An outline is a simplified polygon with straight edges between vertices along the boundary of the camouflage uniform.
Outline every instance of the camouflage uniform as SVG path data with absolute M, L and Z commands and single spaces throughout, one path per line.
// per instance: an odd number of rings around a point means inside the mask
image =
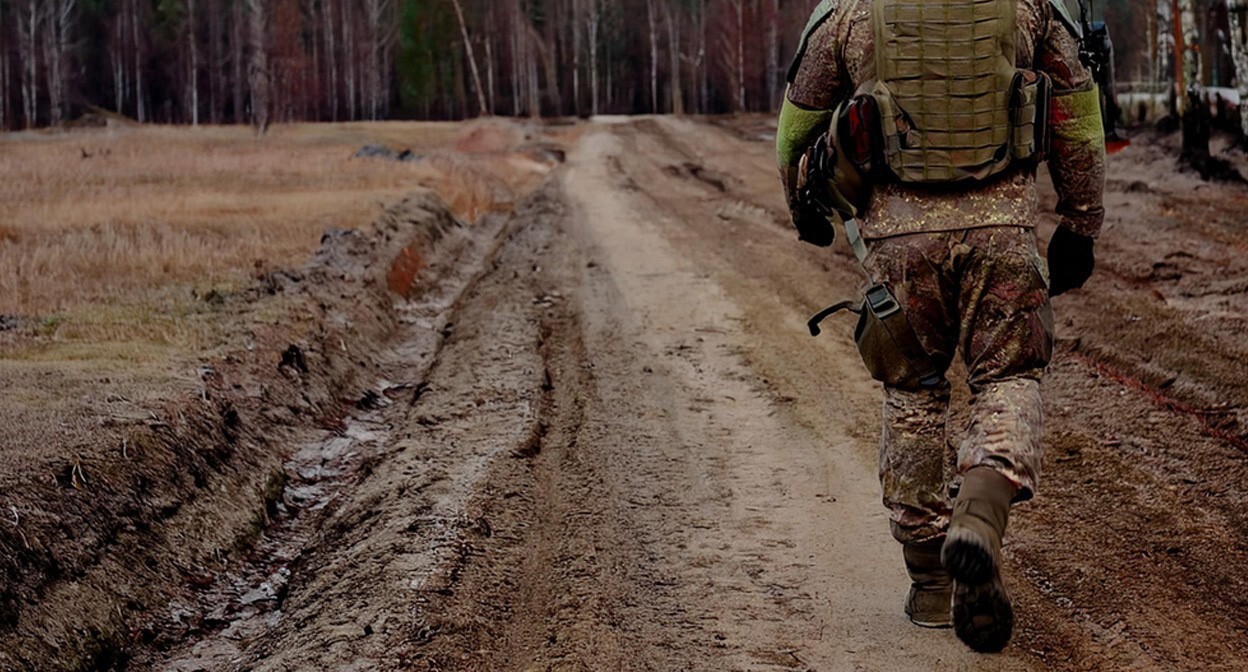
M 1040 381 L 1052 355 L 1053 331 L 1046 264 L 1038 251 L 1034 230 L 1038 203 L 1034 169 L 1017 167 L 985 184 L 949 189 L 891 183 L 876 186 L 861 228 L 870 254 L 865 265 L 875 281 L 889 283 L 925 347 L 946 370 L 959 347 L 964 355 L 974 398 L 968 435 L 954 457 L 945 436 L 950 389 L 886 389 L 880 472 L 895 537 L 902 542 L 919 542 L 943 536 L 952 513 L 950 478 L 982 464 L 993 467 L 1019 487 L 1017 502 L 1033 497 L 1040 472 L 1042 420 Z M 1068 120 L 1059 97 L 1065 92 L 1088 91 L 1094 83 L 1078 59 L 1078 42 L 1059 21 L 1047 0 L 1018 0 L 1017 67 L 1039 70 L 1051 76 L 1059 99 L 1053 117 L 1055 138 L 1048 164 L 1058 191 L 1062 226 L 1085 236 L 1097 236 L 1103 220 L 1104 147 L 1063 132 L 1063 124 L 1087 124 L 1086 119 Z M 841 0 L 847 2 L 813 33 L 789 88 L 788 101 L 804 110 L 831 110 L 876 74 L 870 0 Z M 794 194 L 792 166 L 781 165 L 791 200 Z

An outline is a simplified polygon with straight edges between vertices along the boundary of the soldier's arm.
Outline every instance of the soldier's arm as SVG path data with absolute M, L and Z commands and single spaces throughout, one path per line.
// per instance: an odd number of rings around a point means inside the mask
M 790 206 L 795 205 L 796 199 L 798 165 L 803 155 L 819 136 L 827 130 L 846 83 L 840 52 L 836 17 L 827 15 L 813 32 L 790 73 L 789 82 L 782 105 L 777 132 L 777 160 Z
M 1037 68 L 1052 77 L 1055 91 L 1051 115 L 1052 146 L 1048 164 L 1059 199 L 1057 211 L 1061 218 L 1061 226 L 1073 233 L 1093 238 L 1099 235 L 1104 219 L 1103 196 L 1106 166 L 1105 134 L 1101 118 L 1099 92 L 1090 72 L 1079 61 L 1077 40 L 1056 16 L 1052 16 L 1038 49 Z

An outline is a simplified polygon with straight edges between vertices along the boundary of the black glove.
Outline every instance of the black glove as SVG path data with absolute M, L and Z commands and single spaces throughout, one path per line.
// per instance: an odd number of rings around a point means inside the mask
M 818 208 L 807 205 L 794 207 L 791 212 L 794 224 L 799 233 L 799 240 L 820 247 L 830 247 L 835 242 L 835 230 L 828 217 Z
M 1047 253 L 1051 279 L 1050 296 L 1058 296 L 1071 290 L 1083 287 L 1092 274 L 1095 266 L 1094 239 L 1071 231 L 1064 227 L 1059 227 L 1051 238 Z
M 790 205 L 793 222 L 799 233 L 799 240 L 820 247 L 829 247 L 834 243 L 835 234 L 828 208 L 820 202 L 819 185 L 810 183 L 811 180 L 827 179 L 823 177 L 824 165 L 829 147 L 826 135 L 819 138 L 804 155 L 798 168 L 796 201 Z

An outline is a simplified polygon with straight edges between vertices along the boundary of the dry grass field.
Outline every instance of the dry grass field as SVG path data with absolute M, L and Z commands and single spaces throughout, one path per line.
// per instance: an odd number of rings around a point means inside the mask
M 0 135 L 0 313 L 8 329 L 0 325 L 0 353 L 7 359 L 64 360 L 149 359 L 155 346 L 195 352 L 211 345 L 214 325 L 202 317 L 203 296 L 235 289 L 272 269 L 302 265 L 328 227 L 353 228 L 369 223 L 384 205 L 422 185 L 436 188 L 460 216 L 471 220 L 486 210 L 506 206 L 542 174 L 514 151 L 526 142 L 517 126 L 485 122 L 468 126 L 436 123 L 318 124 L 282 126 L 258 140 L 247 127 L 176 128 L 117 125 L 104 129 Z M 352 157 L 366 143 L 413 151 L 422 160 L 407 162 Z

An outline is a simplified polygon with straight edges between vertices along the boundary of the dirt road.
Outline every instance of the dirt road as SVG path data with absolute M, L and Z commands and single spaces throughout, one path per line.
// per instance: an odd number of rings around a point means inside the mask
M 169 670 L 813 670 L 1242 669 L 1248 605 L 1243 408 L 1245 403 L 1244 270 L 1243 192 L 1217 186 L 1190 196 L 1187 183 L 1149 183 L 1147 148 L 1118 159 L 1110 204 L 1120 208 L 1106 235 L 1099 286 L 1058 303 L 1062 348 L 1047 388 L 1050 414 L 1048 470 L 1039 501 L 1020 509 L 1006 556 L 1021 619 L 1014 644 L 1002 656 L 975 657 L 948 632 L 916 629 L 901 614 L 907 579 L 881 505 L 875 471 L 879 398 L 840 322 L 814 342 L 803 323 L 816 309 L 852 294 L 861 281 L 845 249 L 829 253 L 797 245 L 783 221 L 766 130 L 662 118 L 586 127 L 563 169 L 504 229 L 497 247 L 482 246 L 479 277 L 463 275 L 404 319 L 403 334 L 380 372 L 394 402 L 357 415 L 337 453 L 355 455 L 351 474 L 283 561 L 289 573 L 235 588 L 229 612 L 184 641 L 139 655 L 133 667 Z

